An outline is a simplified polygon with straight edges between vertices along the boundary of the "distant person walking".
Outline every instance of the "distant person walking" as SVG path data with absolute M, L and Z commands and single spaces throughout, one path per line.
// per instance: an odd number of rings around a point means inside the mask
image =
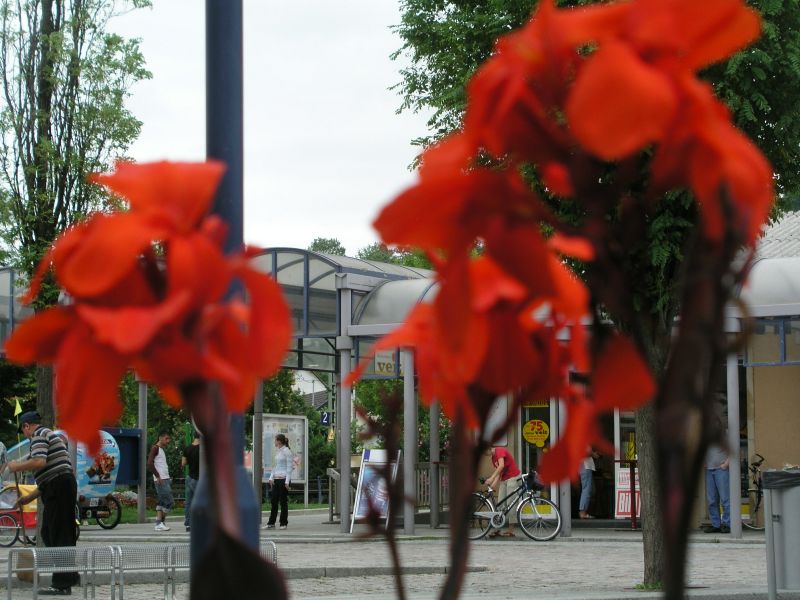
M 196 489 L 199 478 L 200 446 L 200 434 L 195 431 L 192 443 L 184 448 L 182 455 L 181 462 L 181 467 L 188 467 L 188 472 L 185 483 L 185 514 L 184 523 L 186 531 L 190 531 L 190 511 L 194 494 Z
M 280 514 L 279 529 L 286 529 L 288 524 L 288 486 L 290 482 L 293 468 L 293 455 L 290 449 L 287 437 L 283 434 L 277 434 L 274 441 L 275 451 L 272 471 L 268 483 L 271 489 L 271 512 L 269 520 L 265 527 L 269 529 L 274 528 L 278 510 L 280 504 Z
M 42 518 L 41 535 L 46 547 L 76 546 L 75 504 L 77 497 L 77 487 L 72 465 L 64 438 L 41 425 L 41 416 L 32 410 L 21 415 L 19 421 L 19 432 L 24 434 L 30 441 L 30 453 L 28 459 L 8 463 L 7 468 L 12 472 L 35 471 L 36 491 L 19 498 L 18 505 L 24 505 L 40 497 L 44 505 Z M 52 587 L 39 590 L 39 595 L 70 595 L 72 586 L 80 584 L 78 572 L 53 573 L 52 580 Z
M 166 518 L 174 504 L 170 478 L 165 449 L 170 443 L 170 436 L 169 432 L 161 431 L 158 436 L 158 441 L 150 450 L 147 463 L 148 469 L 153 475 L 157 496 L 157 517 L 155 531 L 169 531 L 170 529 L 166 524 Z
M 726 451 L 720 446 L 714 445 L 709 448 L 706 457 L 706 492 L 708 504 L 708 509 L 711 525 L 704 527 L 703 532 L 708 533 L 730 533 L 730 490 L 729 457 Z M 722 515 L 720 515 L 720 503 L 722 507 Z
M 583 462 L 580 472 L 581 493 L 579 504 L 579 519 L 590 519 L 594 518 L 588 512 L 593 486 L 593 479 L 596 468 L 595 459 L 599 458 L 600 454 L 590 447 L 587 451 L 587 455 Z

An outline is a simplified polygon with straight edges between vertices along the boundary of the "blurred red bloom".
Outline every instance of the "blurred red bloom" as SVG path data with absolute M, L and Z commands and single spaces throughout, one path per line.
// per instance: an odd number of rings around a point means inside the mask
M 121 162 L 115 173 L 93 177 L 129 200 L 130 212 L 95 215 L 64 233 L 41 263 L 31 286 L 30 297 L 37 293 L 42 276 L 51 266 L 59 283 L 70 296 L 72 305 L 51 307 L 22 323 L 5 345 L 8 358 L 19 363 L 55 363 L 59 423 L 70 435 L 96 444 L 98 427 L 115 422 L 121 411 L 116 392 L 121 378 L 132 367 L 143 379 L 159 387 L 168 401 L 178 402 L 177 386 L 197 379 L 220 382 L 229 410 L 241 411 L 249 404 L 256 379 L 268 376 L 278 369 L 291 335 L 288 308 L 276 282 L 250 267 L 245 255 L 226 256 L 221 252 L 226 228 L 218 218 L 206 215 L 224 169 L 220 163 L 160 163 L 138 165 Z M 239 299 L 223 300 L 235 279 L 242 283 L 251 301 L 247 307 Z

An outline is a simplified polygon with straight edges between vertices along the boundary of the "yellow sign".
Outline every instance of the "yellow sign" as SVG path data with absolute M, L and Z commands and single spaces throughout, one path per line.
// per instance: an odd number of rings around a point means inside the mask
M 330 442 L 334 441 L 335 437 L 335 431 L 333 427 L 332 426 L 329 430 L 327 438 L 328 442 Z
M 545 398 L 545 399 L 538 398 L 534 399 L 523 400 L 522 407 L 531 408 L 548 408 L 550 405 L 550 400 Z
M 538 419 L 534 419 L 527 422 L 523 427 L 522 433 L 525 440 L 529 443 L 541 448 L 543 448 L 549 436 L 549 426 L 545 421 Z

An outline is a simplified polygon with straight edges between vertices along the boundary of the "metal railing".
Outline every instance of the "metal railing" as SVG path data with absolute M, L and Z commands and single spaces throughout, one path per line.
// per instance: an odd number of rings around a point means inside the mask
M 432 488 L 430 463 L 425 462 L 416 464 L 415 475 L 415 485 L 417 502 L 414 510 L 425 509 L 431 509 L 431 494 Z M 338 470 L 329 467 L 327 471 L 329 486 L 329 519 L 332 523 L 335 517 L 339 517 L 340 513 L 338 505 L 338 488 L 340 475 Z M 438 463 L 439 512 L 448 506 L 449 498 L 449 471 L 446 463 Z M 353 468 L 354 477 L 351 486 L 355 490 L 358 474 L 358 468 Z M 351 510 L 355 499 L 353 494 L 351 494 Z
M 41 576 L 47 574 L 77 572 L 81 575 L 84 589 L 83 597 L 87 599 L 90 588 L 92 598 L 96 598 L 96 586 L 106 582 L 98 579 L 98 574 L 107 574 L 111 589 L 111 599 L 115 600 L 118 586 L 120 600 L 124 600 L 125 576 L 137 571 L 161 573 L 164 600 L 174 600 L 177 596 L 177 573 L 190 570 L 190 544 L 151 544 L 143 543 L 119 545 L 36 548 L 18 548 L 9 550 L 7 572 L 7 599 L 11 600 L 15 576 L 19 581 L 32 583 L 32 600 L 38 599 Z M 262 540 L 259 554 L 263 559 L 277 565 L 277 547 L 274 541 Z

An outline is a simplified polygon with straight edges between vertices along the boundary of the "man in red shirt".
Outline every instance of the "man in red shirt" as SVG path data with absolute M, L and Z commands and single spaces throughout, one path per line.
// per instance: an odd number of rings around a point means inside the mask
M 506 448 L 500 447 L 492 447 L 491 454 L 492 463 L 495 469 L 490 477 L 486 481 L 486 485 L 495 490 L 495 498 L 497 502 L 501 500 L 507 495 L 507 480 L 519 476 L 521 472 L 513 458 Z M 490 537 L 504 536 L 505 537 L 515 537 L 509 519 L 507 522 L 508 530 L 504 532 L 498 531 L 491 532 Z

